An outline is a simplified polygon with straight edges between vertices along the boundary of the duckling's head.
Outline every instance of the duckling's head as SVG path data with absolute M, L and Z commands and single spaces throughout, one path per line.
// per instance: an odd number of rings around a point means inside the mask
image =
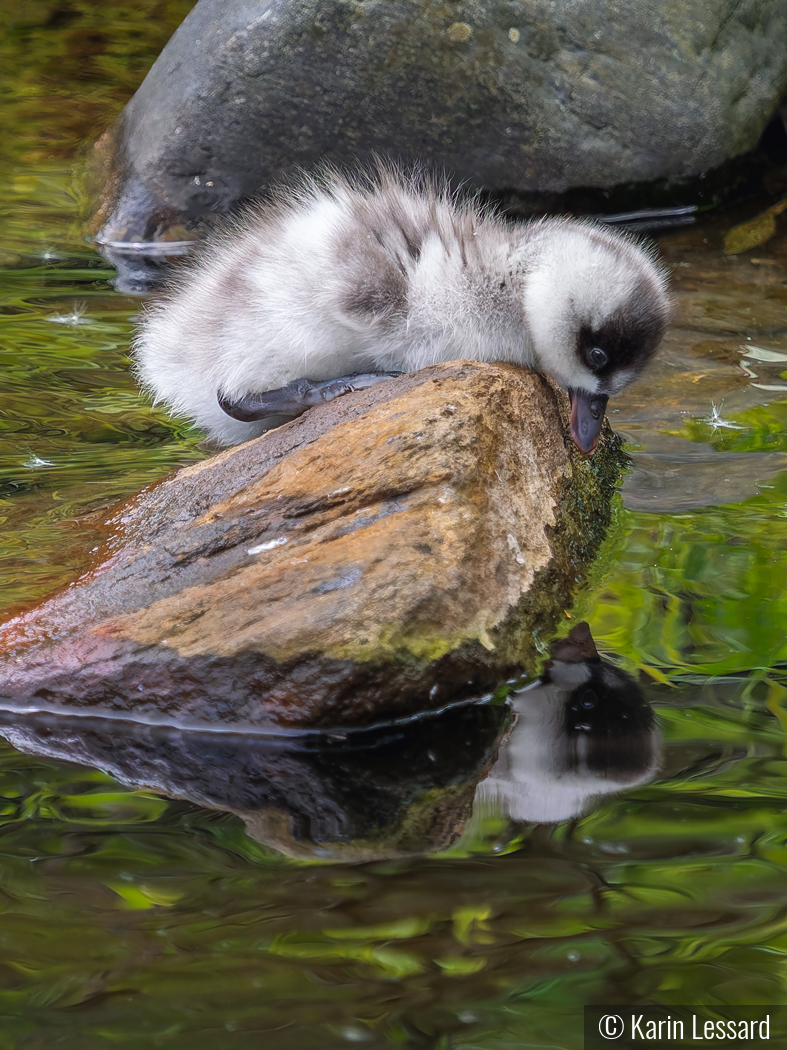
M 565 220 L 547 220 L 531 228 L 536 253 L 525 283 L 525 309 L 534 353 L 539 368 L 567 390 L 571 399 L 571 435 L 586 456 L 596 448 L 608 400 L 636 378 L 658 348 L 671 314 L 666 272 L 654 255 L 635 240 L 601 225 Z

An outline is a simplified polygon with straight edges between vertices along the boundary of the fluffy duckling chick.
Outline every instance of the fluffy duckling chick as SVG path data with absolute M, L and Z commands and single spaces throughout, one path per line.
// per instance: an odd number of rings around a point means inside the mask
M 236 444 L 297 416 L 313 404 L 398 373 L 457 358 L 510 362 L 548 374 L 569 392 L 572 401 L 571 434 L 585 455 L 596 447 L 608 398 L 634 380 L 658 347 L 670 315 L 666 276 L 653 254 L 631 238 L 591 222 L 551 218 L 516 226 L 485 213 L 476 201 L 462 203 L 424 179 L 388 171 L 368 179 L 351 180 L 333 173 L 303 182 L 297 190 L 255 210 L 204 247 L 194 265 L 178 278 L 173 289 L 147 312 L 136 342 L 136 369 L 142 384 L 174 413 L 196 421 L 216 444 Z

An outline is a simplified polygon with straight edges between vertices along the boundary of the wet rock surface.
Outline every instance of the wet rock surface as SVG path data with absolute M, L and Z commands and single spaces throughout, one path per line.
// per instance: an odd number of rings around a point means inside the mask
M 223 212 L 239 200 L 264 189 L 292 170 L 328 161 L 344 164 L 378 153 L 431 165 L 487 190 L 552 191 L 697 175 L 753 147 L 787 86 L 787 20 L 779 0 L 669 3 L 510 3 L 464 0 L 448 5 L 417 0 L 315 3 L 311 0 L 200 0 L 170 41 L 123 114 L 118 131 L 105 142 L 116 163 L 100 236 L 106 243 L 154 239 L 196 217 Z
M 0 692 L 3 707 L 20 710 L 65 708 L 181 724 L 229 723 L 242 726 L 363 724 L 477 694 L 536 662 L 539 646 L 571 599 L 604 535 L 621 460 L 617 442 L 606 428 L 596 456 L 585 462 L 566 436 L 567 399 L 542 378 L 511 366 L 453 362 L 353 393 L 309 412 L 286 426 L 185 469 L 121 506 L 107 523 L 111 533 L 93 568 L 53 598 L 0 628 Z

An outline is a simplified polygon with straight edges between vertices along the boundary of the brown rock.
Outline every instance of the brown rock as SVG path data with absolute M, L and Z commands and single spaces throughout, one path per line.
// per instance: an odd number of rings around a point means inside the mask
M 187 468 L 120 506 L 108 523 L 110 534 L 96 566 L 53 598 L 0 628 L 0 694 L 11 709 L 65 708 L 182 724 L 289 725 L 362 724 L 480 693 L 536 661 L 540 641 L 572 599 L 585 566 L 603 537 L 621 457 L 608 432 L 593 460 L 583 461 L 565 436 L 566 399 L 541 377 L 512 366 L 453 361 L 340 398 L 262 437 Z

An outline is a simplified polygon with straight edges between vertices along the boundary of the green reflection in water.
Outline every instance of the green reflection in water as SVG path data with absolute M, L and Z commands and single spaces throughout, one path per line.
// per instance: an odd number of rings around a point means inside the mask
M 734 452 L 763 451 L 787 451 L 787 401 L 777 402 L 737 414 L 728 421 L 728 426 L 714 426 L 712 420 L 692 420 L 687 424 L 685 437 L 710 444 L 719 451 Z
M 80 529 L 74 518 L 118 501 L 198 455 L 198 435 L 161 417 L 138 391 L 129 371 L 127 351 L 132 329 L 131 316 L 141 308 L 139 302 L 115 295 L 105 282 L 111 273 L 92 255 L 85 260 L 0 270 L 0 365 L 4 378 L 3 412 L 0 421 L 0 543 L 0 589 L 5 607 L 37 599 L 85 566 L 90 545 L 84 518 Z
M 509 828 L 492 813 L 478 813 L 464 842 L 441 856 L 347 866 L 288 862 L 246 837 L 238 819 L 123 788 L 99 773 L 22 757 L 5 745 L 0 750 L 0 931 L 4 956 L 0 972 L 1 1045 L 13 1046 L 24 1033 L 80 1047 L 80 1038 L 130 1046 L 241 1047 L 253 1035 L 272 1047 L 347 1046 L 529 1046 L 536 1030 L 540 1045 L 581 1047 L 579 1004 L 584 1002 L 783 1003 L 787 997 L 787 830 L 783 683 L 725 679 L 703 689 L 649 687 L 665 733 L 664 779 L 610 801 L 582 819 L 558 825 L 520 828 L 513 853 Z
M 143 77 L 152 60 L 192 5 L 184 0 L 148 0 L 126 5 L 75 0 L 65 3 L 31 0 L 22 5 L 8 5 L 0 11 L 0 68 L 15 71 L 0 87 L 0 367 L 4 378 L 0 420 L 0 595 L 7 610 L 35 601 L 85 567 L 92 544 L 88 521 L 74 519 L 125 497 L 197 455 L 197 436 L 160 418 L 139 394 L 128 372 L 127 352 L 132 316 L 141 304 L 115 294 L 107 283 L 113 272 L 86 246 L 74 188 L 72 156 L 110 123 Z
M 582 615 L 592 622 L 595 639 L 635 666 L 657 676 L 687 673 L 720 674 L 774 666 L 787 661 L 787 514 L 787 472 L 760 489 L 760 495 L 734 506 L 711 507 L 669 515 L 621 512 L 620 529 L 625 539 L 607 553 L 601 585 L 583 601 Z

